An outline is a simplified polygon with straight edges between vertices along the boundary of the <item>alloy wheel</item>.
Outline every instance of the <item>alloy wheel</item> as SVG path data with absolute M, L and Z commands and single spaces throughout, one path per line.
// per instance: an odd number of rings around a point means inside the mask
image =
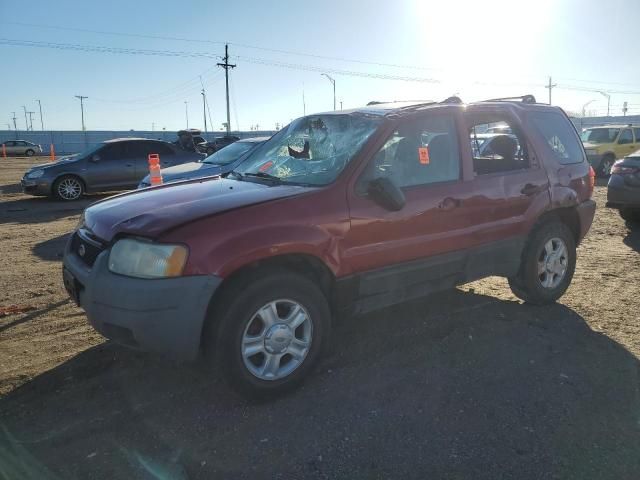
M 566 246 L 562 239 L 555 237 L 547 241 L 538 258 L 538 279 L 543 287 L 549 289 L 555 289 L 562 281 L 566 274 L 568 266 L 568 254 Z
M 245 367 L 258 379 L 271 381 L 281 379 L 288 376 L 302 364 L 310 350 L 313 332 L 313 326 L 311 318 L 305 308 L 295 301 L 286 299 L 270 301 L 255 312 L 248 323 L 243 334 L 241 344 L 241 354 Z
M 75 200 L 79 198 L 82 192 L 82 186 L 78 180 L 73 178 L 66 178 L 59 182 L 57 188 L 57 192 L 62 199 L 67 200 Z

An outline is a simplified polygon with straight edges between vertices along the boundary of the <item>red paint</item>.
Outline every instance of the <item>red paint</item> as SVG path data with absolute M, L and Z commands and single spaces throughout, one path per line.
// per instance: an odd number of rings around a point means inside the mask
M 539 105 L 502 104 L 444 105 L 425 110 L 422 114 L 445 111 L 453 114 L 457 120 L 461 160 L 461 181 L 404 188 L 407 203 L 400 211 L 394 212 L 384 209 L 368 197 L 356 194 L 355 184 L 366 164 L 396 126 L 396 120 L 389 119 L 355 157 L 333 184 L 319 188 L 288 186 L 272 186 L 246 181 L 215 179 L 185 183 L 118 196 L 90 207 L 86 212 L 86 222 L 98 237 L 110 241 L 117 235 L 128 234 L 144 236 L 160 241 L 187 244 L 190 253 L 184 274 L 216 274 L 224 277 L 255 261 L 289 253 L 310 255 L 320 260 L 338 277 L 439 254 L 481 245 L 528 233 L 538 218 L 547 211 L 561 207 L 576 208 L 591 196 L 589 165 L 586 161 L 571 165 L 559 165 L 541 136 L 530 134 L 526 119 L 526 108 L 553 108 Z M 527 134 L 533 167 L 528 170 L 474 177 L 470 140 L 463 127 L 465 112 L 510 111 Z M 579 207 L 580 235 L 586 234 L 593 217 L 593 209 Z M 540 191 L 529 196 L 522 193 L 526 185 L 540 186 Z

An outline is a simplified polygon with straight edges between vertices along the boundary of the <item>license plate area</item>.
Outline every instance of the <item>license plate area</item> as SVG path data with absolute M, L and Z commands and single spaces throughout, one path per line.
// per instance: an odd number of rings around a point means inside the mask
M 71 299 L 75 302 L 77 306 L 80 306 L 80 292 L 83 287 L 68 269 L 63 268 L 63 281 L 65 288 Z

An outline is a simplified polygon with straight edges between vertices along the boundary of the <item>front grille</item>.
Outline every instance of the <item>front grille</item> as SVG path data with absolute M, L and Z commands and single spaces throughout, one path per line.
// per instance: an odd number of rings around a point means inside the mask
M 80 230 L 73 234 L 71 242 L 71 250 L 87 265 L 91 267 L 93 266 L 98 256 L 104 249 L 97 241 L 88 241 L 82 234 Z

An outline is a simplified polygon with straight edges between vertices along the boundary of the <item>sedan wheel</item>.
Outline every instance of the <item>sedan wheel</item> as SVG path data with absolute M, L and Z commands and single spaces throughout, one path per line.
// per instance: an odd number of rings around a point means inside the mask
M 252 317 L 248 323 L 242 339 L 242 354 L 244 365 L 253 375 L 262 380 L 277 380 L 288 376 L 304 361 L 311 345 L 312 340 L 313 326 L 309 315 L 302 305 L 294 301 L 282 299 L 270 302 L 259 309 Z
M 80 180 L 74 177 L 65 177 L 56 182 L 55 193 L 58 198 L 65 201 L 71 201 L 76 200 L 80 198 L 83 192 L 83 186 Z

